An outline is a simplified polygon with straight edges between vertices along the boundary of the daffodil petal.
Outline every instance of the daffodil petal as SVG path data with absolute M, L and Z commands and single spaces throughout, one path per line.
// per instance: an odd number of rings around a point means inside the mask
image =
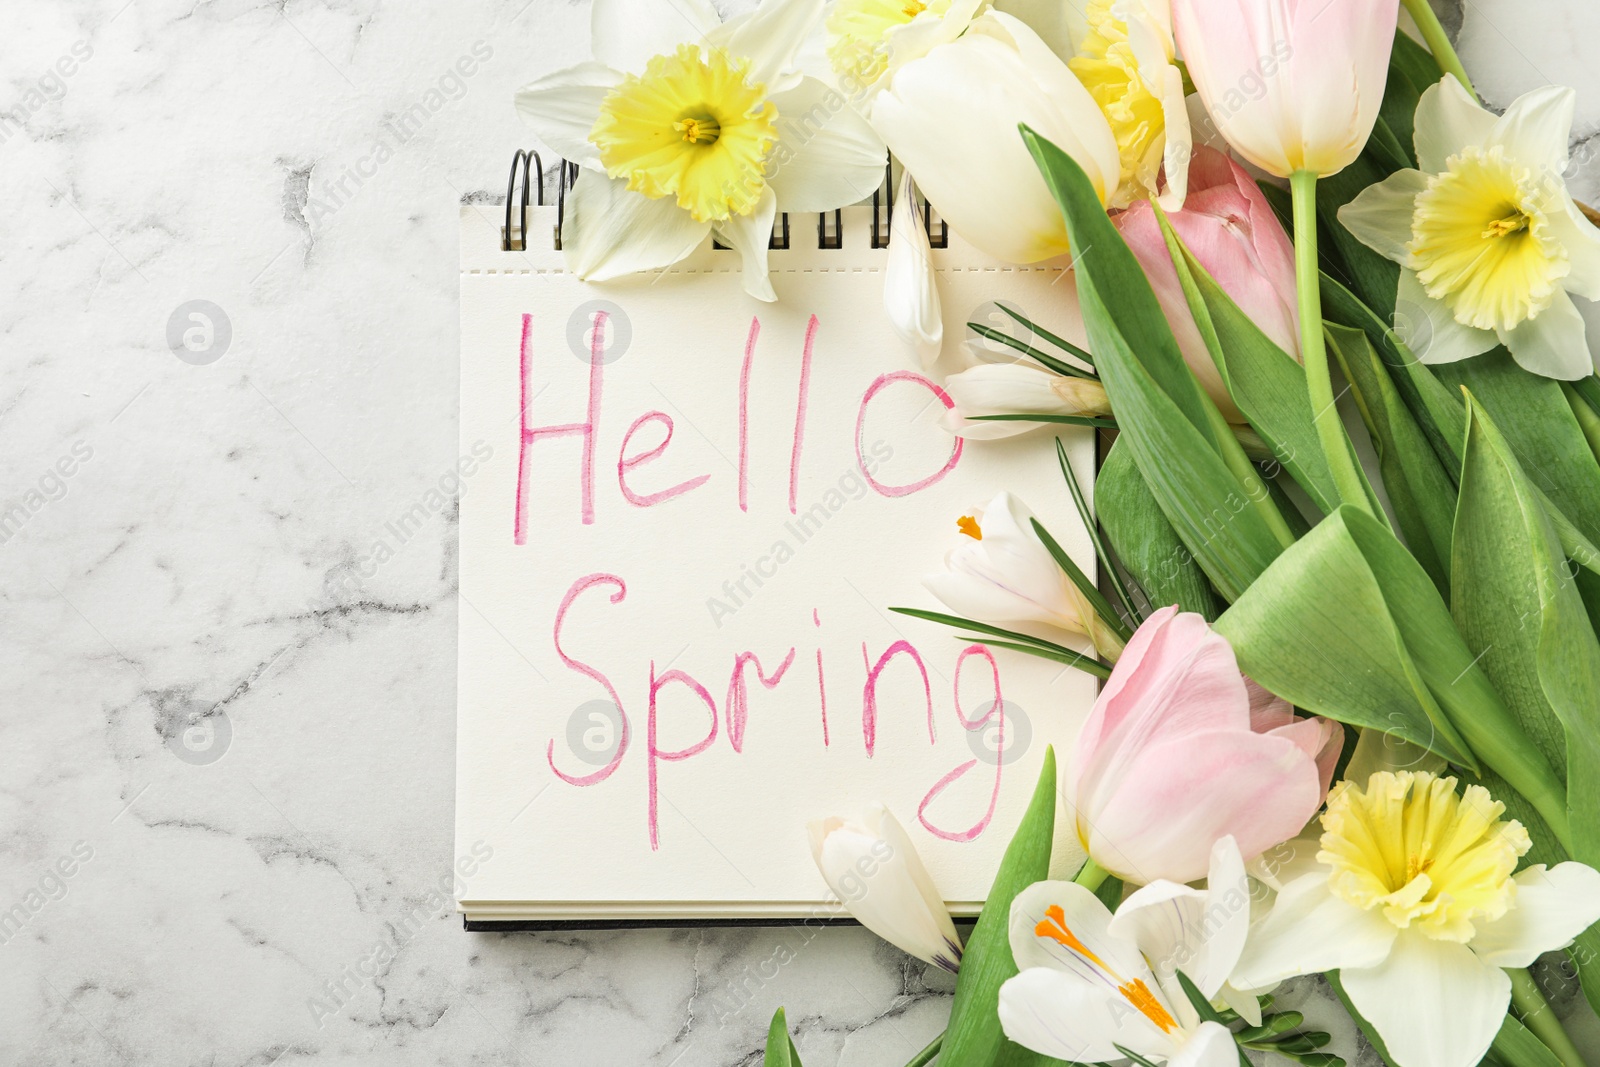
M 1510 982 L 1503 970 L 1480 961 L 1468 946 L 1409 933 L 1399 937 L 1384 962 L 1373 968 L 1343 968 L 1340 981 L 1353 1006 L 1381 1036 L 1394 1061 L 1410 1067 L 1458 1067 L 1479 1062 L 1492 1044 L 1510 1001 Z
M 1416 110 L 1414 143 L 1419 167 L 1425 172 L 1434 173 L 1446 170 L 1447 160 L 1467 146 L 1481 144 L 1487 139 L 1497 120 L 1497 116 L 1481 107 L 1453 76 L 1446 75 L 1441 81 L 1424 89 Z
M 1358 240 L 1391 261 L 1402 263 L 1409 254 L 1407 247 L 1411 237 L 1415 197 L 1427 187 L 1427 176 L 1418 170 L 1404 169 L 1397 172 L 1385 180 L 1367 187 L 1351 201 L 1338 210 L 1338 219 Z
M 731 56 L 752 60 L 750 79 L 765 85 L 769 94 L 784 92 L 799 84 L 801 74 L 796 62 L 797 50 L 824 16 L 824 0 L 764 0 L 755 9 L 731 19 L 707 34 L 707 44 L 714 48 L 725 48 Z M 652 4 L 666 2 L 670 4 L 673 0 L 651 0 Z
M 1514 876 L 1517 886 L 1514 907 L 1501 919 L 1480 924 L 1470 948 L 1487 964 L 1503 968 L 1527 967 L 1541 954 L 1563 947 L 1595 922 L 1600 920 L 1600 872 L 1586 865 L 1567 861 L 1553 867 L 1534 865 Z
M 778 113 L 779 141 L 769 158 L 767 182 L 776 191 L 781 209 L 790 213 L 824 212 L 857 202 L 868 196 L 882 183 L 887 156 L 884 143 L 841 94 L 816 78 L 805 78 L 793 89 L 772 98 Z
M 774 302 L 777 296 L 772 286 L 768 264 L 768 251 L 776 213 L 777 198 L 769 185 L 763 192 L 754 210 L 744 215 L 735 215 L 716 224 L 715 231 L 729 247 L 740 254 L 742 262 L 742 273 L 745 290 L 752 296 L 763 301 Z
M 1327 872 L 1325 868 L 1284 885 L 1270 913 L 1254 927 L 1231 981 L 1242 988 L 1265 988 L 1291 977 L 1340 969 L 1375 967 L 1388 956 L 1399 931 L 1379 913 L 1363 910 L 1333 896 L 1327 888 Z
M 1402 267 L 1398 289 L 1394 324 L 1398 334 L 1423 364 L 1438 364 L 1454 362 L 1481 354 L 1495 347 L 1500 342 L 1493 331 L 1477 329 L 1459 322 L 1448 307 L 1428 294 L 1414 271 Z
M 621 74 L 599 62 L 586 62 L 556 72 L 528 84 L 518 91 L 514 98 L 516 108 L 543 143 L 567 160 L 589 169 L 601 169 L 597 148 L 589 139 L 604 98 L 621 80 Z
M 1535 317 L 1526 320 L 1513 329 L 1500 332 L 1500 339 L 1511 351 L 1518 364 L 1532 373 L 1555 379 L 1576 380 L 1594 372 L 1595 364 L 1588 347 L 1585 322 L 1565 290 L 1557 289 L 1550 305 Z
M 700 44 L 722 22 L 710 0 L 657 0 L 644 4 L 631 0 L 594 0 L 591 15 L 592 47 L 596 60 L 620 71 L 634 73 L 641 71 L 652 56 L 673 52 L 682 43 Z
M 1574 115 L 1576 94 L 1569 86 L 1548 85 L 1537 88 L 1517 98 L 1497 120 L 1486 142 L 1486 146 L 1503 145 L 1510 157 L 1526 166 L 1544 170 L 1542 175 L 1536 173 L 1535 178 L 1560 183 L 1568 160 L 1568 140 Z
M 568 196 L 562 241 L 569 270 L 580 277 L 594 282 L 613 279 L 639 271 L 663 268 L 681 260 L 695 250 L 710 232 L 710 224 L 697 222 L 670 199 L 651 199 L 627 189 L 624 180 L 611 180 L 598 171 L 584 170 Z
M 1570 260 L 1570 272 L 1561 282 L 1568 292 L 1589 300 L 1600 300 L 1600 230 L 1582 215 L 1568 195 L 1562 210 L 1553 211 L 1549 217 L 1549 223 L 1554 233 L 1555 240 L 1564 248 Z

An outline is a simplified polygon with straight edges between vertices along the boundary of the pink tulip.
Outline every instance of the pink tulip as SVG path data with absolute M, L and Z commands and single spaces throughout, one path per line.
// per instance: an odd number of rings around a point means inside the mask
M 1248 859 L 1300 833 L 1321 806 L 1343 736 L 1343 727 L 1321 719 L 1296 719 L 1287 705 L 1257 690 L 1240 673 L 1231 646 L 1198 615 L 1169 607 L 1156 612 L 1135 632 L 1088 718 L 1068 768 L 1065 791 L 1081 844 L 1096 863 L 1128 882 L 1147 884 L 1159 878 L 1181 883 L 1205 877 L 1214 843 L 1231 834 Z
M 1199 145 L 1189 167 L 1189 193 L 1182 210 L 1168 213 L 1169 221 L 1185 245 L 1224 290 L 1275 344 L 1298 359 L 1299 333 L 1293 246 L 1259 188 L 1244 170 L 1217 150 Z M 1245 421 L 1229 395 L 1193 320 L 1157 220 L 1149 201 L 1139 201 L 1114 219 L 1121 234 L 1143 266 L 1189 365 L 1229 423 Z
M 1217 131 L 1249 162 L 1282 178 L 1302 170 L 1322 175 L 1337 173 L 1357 157 L 1371 134 L 1384 93 L 1400 0 L 1172 0 L 1175 39 L 1199 95 Z

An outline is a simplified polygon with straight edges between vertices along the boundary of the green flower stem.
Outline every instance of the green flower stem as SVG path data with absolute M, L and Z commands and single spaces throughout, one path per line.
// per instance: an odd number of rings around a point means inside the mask
M 1574 1045 L 1527 969 L 1508 969 L 1506 973 L 1511 981 L 1513 1003 L 1524 1025 L 1567 1067 L 1584 1067 L 1585 1061 Z
M 1452 74 L 1476 99 L 1476 94 L 1471 81 L 1444 29 L 1428 0 L 1403 0 L 1404 6 L 1412 16 L 1442 73 Z
M 930 1044 L 909 1061 L 906 1067 L 924 1067 L 938 1055 L 945 1037 L 945 1032 L 941 1032 Z
M 1360 508 L 1370 514 L 1372 510 L 1337 409 L 1333 393 L 1322 316 L 1317 244 L 1316 195 L 1317 173 L 1310 171 L 1297 171 L 1291 178 L 1298 301 L 1305 377 L 1315 424 L 1326 460 L 1341 501 Z
M 1078 884 L 1088 889 L 1092 892 L 1096 891 L 1106 880 L 1111 874 L 1091 858 L 1086 860 L 1084 865 L 1073 880 Z

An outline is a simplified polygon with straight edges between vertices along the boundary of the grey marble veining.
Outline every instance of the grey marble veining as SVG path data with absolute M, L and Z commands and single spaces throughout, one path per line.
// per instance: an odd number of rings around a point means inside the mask
M 0 915 L 0 1062 L 36 1065 L 548 1064 L 707 1067 L 754 1063 L 771 1009 L 786 1004 L 808 1065 L 901 1064 L 942 1027 L 951 984 L 860 931 L 708 930 L 551 935 L 466 935 L 450 906 L 455 620 L 454 504 L 433 494 L 456 460 L 457 203 L 498 193 L 512 149 L 529 141 L 509 103 L 516 85 L 585 54 L 587 5 L 556 0 L 462 0 L 453 4 L 367 0 L 59 0 L 9 6 L 0 50 L 0 498 L 21 504 L 0 540 Z M 1582 0 L 1466 0 L 1459 17 L 1462 48 L 1483 92 L 1496 103 L 1550 79 L 1579 87 L 1578 143 L 1600 131 L 1600 83 L 1592 53 L 1600 12 Z M 189 329 L 191 301 L 215 305 L 208 362 L 175 358 L 168 331 Z M 1584 152 L 1578 194 L 1600 195 L 1600 167 Z M 353 567 L 382 543 L 392 556 L 379 567 Z

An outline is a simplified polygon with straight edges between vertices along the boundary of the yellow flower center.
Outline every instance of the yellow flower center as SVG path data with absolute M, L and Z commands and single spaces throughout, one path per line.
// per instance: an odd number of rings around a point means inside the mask
M 777 113 L 762 84 L 749 82 L 749 60 L 731 60 L 725 53 L 685 44 L 675 52 L 652 57 L 642 75 L 630 75 L 606 96 L 590 136 L 610 177 L 627 179 L 628 188 L 654 199 L 672 197 L 699 222 L 718 221 L 752 212 L 764 192 L 767 158 L 776 140 Z
M 1432 176 L 1415 201 L 1407 266 L 1416 272 L 1429 295 L 1449 306 L 1458 322 L 1481 329 L 1509 330 L 1547 309 L 1571 266 L 1565 249 L 1551 234 L 1534 173 L 1506 157 L 1503 146 L 1486 148 L 1470 147 L 1448 160 L 1445 171 Z
M 963 516 L 958 519 L 957 524 L 959 531 L 967 536 L 979 541 L 983 539 L 982 529 L 976 518 L 972 516 Z
M 1161 100 L 1141 76 L 1127 33 L 1127 23 L 1113 13 L 1113 0 L 1089 0 L 1086 15 L 1089 31 L 1076 55 L 1069 62 L 1069 67 L 1086 87 L 1109 122 L 1116 139 L 1121 167 L 1121 185 L 1130 200 L 1154 195 L 1165 139 L 1165 120 Z
M 1455 777 L 1441 778 L 1429 773 L 1381 772 L 1373 774 L 1364 789 L 1344 780 L 1332 790 L 1322 822 L 1320 862 L 1333 867 L 1328 886 L 1336 896 L 1363 909 L 1381 908 L 1384 916 L 1398 928 L 1417 930 L 1433 939 L 1466 943 L 1476 934 L 1475 921 L 1499 919 L 1513 906 L 1516 886 L 1511 877 L 1519 859 L 1532 844 L 1521 823 L 1498 819 L 1505 809 L 1480 786 L 1471 785 L 1458 797 Z
M 826 20 L 829 60 L 835 71 L 845 83 L 846 91 L 871 84 L 881 78 L 888 68 L 887 39 L 891 31 L 908 24 L 926 12 L 940 18 L 948 11 L 951 0 L 838 0 Z

